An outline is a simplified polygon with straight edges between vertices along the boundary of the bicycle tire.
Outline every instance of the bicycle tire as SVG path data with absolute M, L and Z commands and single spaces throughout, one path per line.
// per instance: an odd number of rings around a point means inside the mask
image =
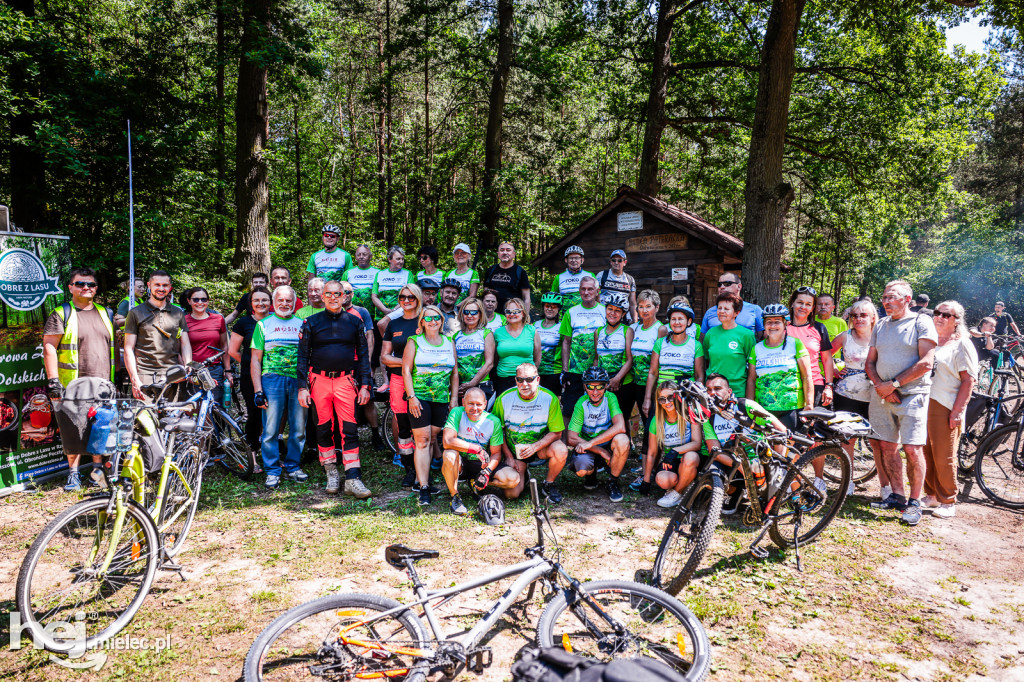
M 147 511 L 131 499 L 125 500 L 126 514 L 121 536 L 107 575 L 101 578 L 84 569 L 101 564 L 109 547 L 109 533 L 115 521 L 114 515 L 106 515 L 110 497 L 88 498 L 65 510 L 44 527 L 31 546 L 22 563 L 16 586 L 16 602 L 22 621 L 45 648 L 55 652 L 79 651 L 97 645 L 117 634 L 132 620 L 151 588 L 158 564 L 159 542 L 156 528 Z M 73 623 L 85 628 L 85 644 L 77 639 L 60 641 L 43 630 L 47 625 L 56 622 Z M 93 552 L 98 530 L 102 524 L 106 537 L 101 542 L 99 552 Z M 56 606 L 41 614 L 35 611 L 58 598 Z M 93 618 L 80 621 L 75 617 L 78 612 L 94 614 Z M 74 592 L 83 596 L 75 602 Z M 94 554 L 98 559 L 89 561 Z
M 215 446 L 219 454 L 215 461 L 221 468 L 243 480 L 247 480 L 252 476 L 254 468 L 254 458 L 242 429 L 228 421 L 218 408 L 214 408 L 212 412 L 215 427 L 214 436 L 217 440 Z
M 384 612 L 402 606 L 399 602 L 388 598 L 366 594 L 337 594 L 323 597 L 292 608 L 273 621 L 257 638 L 248 651 L 244 664 L 244 679 L 248 682 L 279 679 L 295 679 L 303 676 L 314 677 L 308 668 L 314 659 L 321 665 L 328 665 L 339 658 L 339 653 L 346 654 L 348 660 L 358 659 L 365 666 L 357 670 L 338 671 L 330 678 L 343 681 L 354 680 L 357 673 L 366 673 L 366 663 L 376 666 L 397 665 L 393 670 L 408 669 L 405 675 L 381 675 L 382 679 L 423 682 L 429 667 L 428 660 L 406 656 L 413 664 L 395 663 L 392 656 L 385 658 L 355 654 L 348 648 L 325 651 L 330 646 L 346 646 L 326 641 L 342 617 L 366 621 L 366 611 Z M 420 620 L 409 608 L 387 618 L 400 627 L 386 637 L 391 644 L 423 648 L 430 642 Z M 358 632 L 365 641 L 385 641 L 373 628 L 365 627 Z M 273 657 L 275 648 L 279 649 L 286 645 L 282 660 Z M 396 641 L 392 635 L 403 631 L 406 637 Z M 304 656 L 297 654 L 303 647 L 308 651 Z M 290 637 L 293 626 L 298 626 Z M 379 667 L 374 672 L 384 673 Z
M 957 451 L 957 464 L 958 472 L 963 475 L 974 475 L 976 455 L 980 444 L 990 432 L 987 428 L 992 415 L 991 409 L 986 408 L 981 417 L 966 427 L 961 435 Z
M 848 456 L 851 466 L 851 475 L 854 485 L 861 485 L 874 478 L 877 473 L 873 453 L 866 437 L 854 438 L 854 450 L 852 458 Z M 827 467 L 822 476 L 833 484 L 838 482 L 837 472 Z
M 394 414 L 390 404 L 385 404 L 384 408 L 379 412 L 378 421 L 378 427 L 382 434 L 382 438 L 392 453 L 397 452 L 397 447 L 396 436 L 392 424 L 392 419 Z
M 157 523 L 164 554 L 170 559 L 181 552 L 194 518 L 198 505 L 205 459 L 203 455 L 204 438 L 185 437 L 175 443 L 175 461 L 192 491 L 192 495 L 188 495 L 181 479 L 173 470 L 169 472 L 162 505 Z
M 988 434 L 979 445 L 976 456 L 974 474 L 978 486 L 989 499 L 999 505 L 1014 509 L 1024 509 L 1024 454 L 1013 452 L 1013 444 L 1020 424 L 1011 424 L 1000 427 Z
M 585 600 L 573 598 L 573 607 L 569 606 L 570 589 L 564 589 L 547 605 L 538 622 L 537 635 L 539 646 L 545 647 L 570 645 L 573 652 L 586 657 L 606 661 L 622 658 L 641 658 L 646 653 L 655 653 L 652 658 L 668 665 L 689 682 L 699 682 L 706 679 L 711 665 L 710 642 L 707 634 L 697 617 L 682 603 L 660 589 L 634 582 L 614 580 L 603 580 L 581 584 L 580 589 L 595 599 L 603 610 L 629 629 L 627 637 L 612 631 L 595 640 L 595 632 L 610 629 L 604 619 L 596 614 L 589 616 L 585 611 L 590 608 Z M 651 637 L 642 637 L 636 630 L 650 625 Z M 665 626 L 666 614 L 671 614 L 678 622 Z M 621 611 L 628 609 L 629 615 L 622 618 Z M 562 615 L 571 614 L 563 624 Z
M 719 520 L 724 498 L 724 483 L 720 475 L 706 473 L 695 480 L 684 492 L 684 499 L 676 509 L 667 526 L 656 555 L 652 572 L 652 583 L 674 597 L 688 584 L 699 567 L 709 547 Z
M 806 513 L 820 510 L 821 514 L 807 532 L 799 534 L 799 545 L 813 543 L 831 522 L 845 501 L 851 474 L 850 461 L 845 452 L 838 446 L 817 446 L 805 452 L 789 470 L 780 486 L 776 504 L 772 511 L 777 514 L 783 506 L 789 506 L 792 514 L 775 519 L 769 527 L 769 534 L 773 542 L 779 547 L 785 549 L 791 548 L 795 545 L 796 535 L 788 537 L 781 523 L 791 519 L 798 519 L 802 521 Z M 825 463 L 825 470 L 833 469 L 841 471 L 841 476 L 831 481 L 826 478 L 827 494 L 825 503 L 815 507 L 808 506 L 807 497 L 800 492 L 814 483 L 813 460 L 823 456 L 828 457 L 833 461 Z M 795 482 L 799 487 L 795 490 L 791 489 Z M 784 495 L 782 491 L 792 491 Z
M 1024 392 L 1024 386 L 1014 367 L 1014 373 L 1006 375 L 1002 375 L 1000 384 L 1005 396 L 1021 396 Z M 1002 409 L 1005 415 L 1004 419 L 1008 422 L 1013 420 L 1024 404 L 1024 398 L 1017 398 L 1004 401 L 1002 405 Z

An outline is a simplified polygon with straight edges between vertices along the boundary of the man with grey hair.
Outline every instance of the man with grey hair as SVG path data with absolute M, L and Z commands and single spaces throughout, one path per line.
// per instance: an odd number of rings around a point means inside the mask
M 907 281 L 893 280 L 886 285 L 881 301 L 887 315 L 879 321 L 872 333 L 865 371 L 874 388 L 869 407 L 869 419 L 878 439 L 880 452 L 876 452 L 876 465 L 882 468 L 889 478 L 891 491 L 883 489 L 881 500 L 871 504 L 875 508 L 900 510 L 903 522 L 915 526 L 921 519 L 921 497 L 925 475 L 924 446 L 927 440 L 927 415 L 932 369 L 938 338 L 932 319 L 928 316 L 914 313 L 910 310 L 912 291 Z M 904 488 L 902 462 L 899 454 L 900 442 L 906 454 L 909 491 Z
M 325 309 L 325 305 L 323 299 L 323 295 L 325 280 L 319 277 L 312 277 L 307 283 L 307 304 L 294 313 L 300 319 L 305 319 L 310 316 Z
M 583 397 L 584 392 L 582 374 L 594 364 L 596 355 L 594 332 L 604 326 L 606 321 L 605 306 L 598 302 L 599 289 L 596 277 L 586 274 L 579 280 L 579 294 L 581 303 L 568 308 L 563 315 L 559 331 L 562 345 L 562 372 L 561 383 L 563 388 L 561 407 L 565 424 L 570 421 L 577 402 Z
M 263 411 L 262 460 L 266 476 L 265 487 L 272 489 L 278 488 L 282 474 L 291 481 L 304 482 L 309 478 L 300 468 L 301 457 L 305 442 L 307 412 L 298 399 L 298 349 L 302 321 L 294 313 L 296 294 L 291 285 L 281 285 L 274 289 L 272 297 L 274 312 L 258 322 L 253 332 L 250 372 L 254 388 L 254 404 Z M 289 434 L 286 453 L 282 459 L 278 444 L 278 436 L 281 430 L 282 418 L 287 418 Z
M 764 332 L 763 315 L 763 309 L 755 303 L 743 300 L 742 310 L 736 316 L 737 325 L 752 330 L 759 339 Z M 717 285 L 718 294 L 732 293 L 742 298 L 742 284 L 740 275 L 734 272 L 724 272 L 718 276 Z M 705 334 L 709 329 L 720 325 L 716 305 L 712 305 L 705 313 L 701 322 L 701 334 Z

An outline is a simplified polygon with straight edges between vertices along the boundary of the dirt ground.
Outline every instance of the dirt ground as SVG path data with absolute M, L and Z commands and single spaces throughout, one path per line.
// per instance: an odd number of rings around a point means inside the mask
M 702 621 L 712 642 L 714 680 L 1024 680 L 1024 514 L 991 506 L 969 487 L 955 519 L 926 517 L 916 529 L 900 525 L 891 514 L 869 509 L 878 487 L 872 482 L 850 499 L 820 541 L 802 551 L 804 572 L 797 572 L 792 553 L 773 549 L 767 560 L 757 561 L 746 551 L 754 532 L 731 517 L 720 524 L 708 556 L 693 583 L 680 596 Z M 323 495 L 321 476 L 268 493 L 258 481 L 241 482 L 214 471 L 204 482 L 200 509 L 181 560 L 188 581 L 168 572 L 158 573 L 152 592 L 123 635 L 171 638 L 165 651 L 108 651 L 100 670 L 70 670 L 48 661 L 46 651 L 10 650 L 6 613 L 0 614 L 0 678 L 24 680 L 220 680 L 240 678 L 244 655 L 259 632 L 285 609 L 333 591 L 371 592 L 406 600 L 410 594 L 405 576 L 383 563 L 383 547 L 392 542 L 440 549 L 442 559 L 422 563 L 421 576 L 432 587 L 446 586 L 522 559 L 522 549 L 536 540 L 523 503 L 509 505 L 509 524 L 498 528 L 448 514 L 446 494 L 424 512 L 397 486 L 398 472 L 377 454 L 364 457 L 365 478 L 379 494 L 368 503 Z M 635 571 L 650 568 L 668 516 L 653 500 L 628 495 L 624 504 L 611 504 L 603 490 L 584 492 L 578 481 L 565 481 L 566 501 L 554 510 L 555 527 L 564 547 L 563 564 L 579 579 L 633 578 Z M 15 580 L 25 551 L 46 522 L 77 499 L 53 484 L 34 494 L 19 494 L 0 499 L 0 613 L 13 610 Z M 508 680 L 511 663 L 522 648 L 530 645 L 543 603 L 538 599 L 509 611 L 491 642 L 496 661 L 482 676 L 485 681 Z M 457 602 L 446 611 L 448 624 L 463 623 L 505 588 L 493 587 Z

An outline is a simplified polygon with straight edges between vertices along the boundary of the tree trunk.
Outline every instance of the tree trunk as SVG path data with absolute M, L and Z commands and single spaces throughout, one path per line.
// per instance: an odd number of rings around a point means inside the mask
M 783 158 L 794 69 L 795 41 L 805 0 L 774 0 L 766 29 L 760 64 L 758 89 L 749 150 L 745 202 L 743 273 L 745 298 L 762 305 L 779 300 L 781 259 L 783 251 L 783 230 L 786 213 L 795 196 L 793 187 L 783 180 Z
M 217 126 L 215 147 L 217 183 L 215 206 L 216 221 L 215 226 L 216 242 L 222 247 L 225 243 L 225 226 L 228 221 L 228 215 L 226 194 L 227 176 L 226 166 L 225 103 L 225 68 L 226 50 L 224 25 L 225 21 L 223 0 L 218 0 L 216 8 L 216 32 L 217 48 L 216 93 L 215 101 Z M 233 245 L 233 230 L 229 228 L 227 240 L 228 247 Z
M 430 120 L 430 52 L 429 41 L 430 35 L 429 14 L 426 20 L 426 52 L 424 60 L 424 92 L 425 132 L 424 149 L 425 153 L 424 192 L 424 215 L 422 243 L 426 244 L 430 243 L 430 234 L 432 213 L 431 186 L 432 154 Z
M 385 106 L 385 151 L 386 173 L 386 209 L 385 213 L 386 229 L 386 244 L 391 245 L 395 243 L 395 227 L 393 217 L 393 159 L 392 155 L 393 119 L 393 92 L 394 78 L 392 70 L 392 61 L 390 49 L 386 53 Z M 385 0 L 385 35 L 386 45 L 390 48 L 391 28 L 391 4 L 390 0 Z
M 298 227 L 300 236 L 304 238 L 307 237 L 304 223 L 303 210 L 303 203 L 301 177 L 301 144 L 299 126 L 298 108 L 296 104 L 293 108 L 293 124 L 295 139 L 295 162 L 296 184 L 296 203 Z
M 236 105 L 236 171 L 235 178 L 237 238 L 234 266 L 245 273 L 246 278 L 254 272 L 268 272 L 270 267 L 268 223 L 269 196 L 268 167 L 264 152 L 269 134 L 269 112 L 267 96 L 267 68 L 249 60 L 246 56 L 251 52 L 258 52 L 261 46 L 261 36 L 271 33 L 270 0 L 245 0 L 243 7 L 243 33 L 241 43 Z
M 483 201 L 482 220 L 484 231 L 481 235 L 481 249 L 485 250 L 493 248 L 497 242 L 497 226 L 500 208 L 500 194 L 494 185 L 502 164 L 502 129 L 507 87 L 514 46 L 513 24 L 514 18 L 512 0 L 498 0 L 497 9 L 498 33 L 498 45 L 489 98 L 488 120 L 485 141 L 485 162 L 482 186 L 482 197 Z
M 47 209 L 48 192 L 43 154 L 33 146 L 36 141 L 36 125 L 39 121 L 33 102 L 42 97 L 41 86 L 38 76 L 31 75 L 19 66 L 13 69 L 10 75 L 12 93 L 19 112 L 10 119 L 10 176 L 11 180 L 10 221 L 27 232 L 47 232 L 49 224 Z M 9 6 L 29 19 L 36 17 L 34 0 L 8 0 Z M 18 138 L 25 138 L 29 143 L 17 142 Z
M 665 115 L 664 110 L 667 93 L 667 85 L 671 63 L 671 43 L 672 31 L 678 0 L 662 0 L 659 7 L 654 44 L 652 71 L 646 114 L 646 121 L 639 167 L 637 186 L 638 191 L 653 196 L 659 195 L 661 184 L 659 176 L 659 165 L 660 147 L 665 124 Z

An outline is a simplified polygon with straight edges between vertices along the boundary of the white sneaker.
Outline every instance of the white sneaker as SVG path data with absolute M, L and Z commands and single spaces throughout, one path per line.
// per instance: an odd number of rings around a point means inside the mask
M 882 502 L 889 498 L 892 494 L 892 487 L 888 485 L 882 487 L 880 491 L 879 498 Z
M 847 492 L 847 496 L 851 496 L 851 495 L 855 494 L 855 484 L 852 478 L 848 486 Z
M 935 508 L 932 513 L 934 517 L 945 518 L 953 518 L 956 514 L 955 504 L 946 504 L 944 503 Z
M 827 486 L 825 480 L 821 478 L 816 477 L 813 484 L 815 489 L 823 493 L 827 493 Z
M 682 499 L 682 495 L 678 492 L 674 490 L 670 490 L 657 501 L 657 505 L 662 508 L 672 508 L 678 506 Z
M 926 495 L 920 499 L 922 508 L 932 508 L 932 509 L 940 507 L 940 503 L 935 497 L 930 495 Z

